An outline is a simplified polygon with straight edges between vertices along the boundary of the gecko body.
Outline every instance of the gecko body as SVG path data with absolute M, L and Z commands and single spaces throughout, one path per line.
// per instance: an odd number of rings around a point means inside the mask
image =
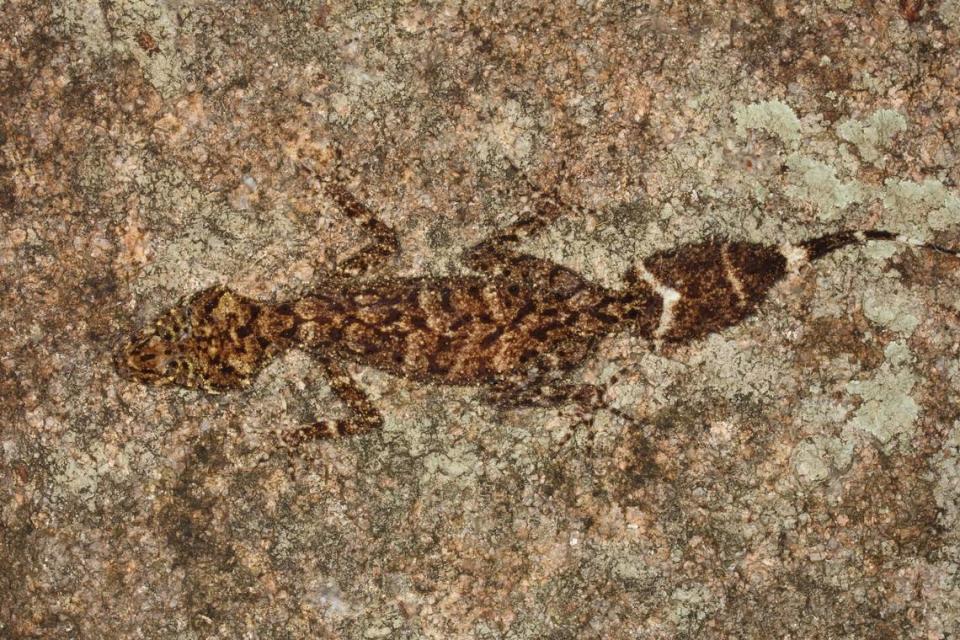
M 465 264 L 478 275 L 435 277 L 360 279 L 354 277 L 397 250 L 396 236 L 335 180 L 320 183 L 342 211 L 369 231 L 374 241 L 338 273 L 301 299 L 279 303 L 258 301 L 217 285 L 182 300 L 129 340 L 116 356 L 117 369 L 126 376 L 148 384 L 172 384 L 214 392 L 247 387 L 266 364 L 289 349 L 304 349 L 322 365 L 335 393 L 352 409 L 350 418 L 322 420 L 297 432 L 296 440 L 369 431 L 383 424 L 381 415 L 346 371 L 349 363 L 371 366 L 406 378 L 440 384 L 487 386 L 514 404 L 534 404 L 546 397 L 554 402 L 598 403 L 596 388 L 567 381 L 568 373 L 582 364 L 602 338 L 614 331 L 629 330 L 655 343 L 684 343 L 737 324 L 756 311 L 772 286 L 789 273 L 841 247 L 870 240 L 898 240 L 886 231 L 841 231 L 796 244 L 771 245 L 716 240 L 686 245 L 646 257 L 625 275 L 623 288 L 611 289 L 589 281 L 570 269 L 519 251 L 516 245 L 557 218 L 566 207 L 555 194 L 537 193 L 531 213 L 465 253 Z

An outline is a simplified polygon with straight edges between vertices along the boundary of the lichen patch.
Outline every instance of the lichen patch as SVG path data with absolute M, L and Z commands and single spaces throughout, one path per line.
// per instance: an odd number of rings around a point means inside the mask
M 880 109 L 864 120 L 849 119 L 837 125 L 837 133 L 843 139 L 853 144 L 857 149 L 862 159 L 879 167 L 884 165 L 884 151 L 889 148 L 895 136 L 907 129 L 907 121 L 898 111 L 887 109 Z
M 870 380 L 851 381 L 847 385 L 847 391 L 862 397 L 862 403 L 848 422 L 849 426 L 859 429 L 874 436 L 885 449 L 889 450 L 899 442 L 907 442 L 915 432 L 915 424 L 921 409 L 910 393 L 918 381 L 911 366 L 914 357 L 904 342 L 892 342 L 885 350 L 886 361 Z
M 800 120 L 792 108 L 779 100 L 772 100 L 759 102 L 741 107 L 735 110 L 734 117 L 736 121 L 737 133 L 740 137 L 745 137 L 747 130 L 763 130 L 781 139 L 783 143 L 793 148 L 799 145 L 801 137 L 801 124 Z

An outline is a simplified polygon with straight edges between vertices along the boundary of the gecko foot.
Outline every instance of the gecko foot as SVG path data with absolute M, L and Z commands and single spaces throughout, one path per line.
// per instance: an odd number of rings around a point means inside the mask
M 606 389 L 596 385 L 588 384 L 572 385 L 574 391 L 569 395 L 564 397 L 573 402 L 574 416 L 574 422 L 567 427 L 566 431 L 554 447 L 554 454 L 558 454 L 565 449 L 572 437 L 579 431 L 586 427 L 586 432 L 584 444 L 587 456 L 592 456 L 596 433 L 595 424 L 598 411 L 605 411 L 633 427 L 639 427 L 640 424 L 636 418 L 623 411 L 612 406 L 605 399 Z
M 290 431 L 282 432 L 279 436 L 283 443 L 290 448 L 298 448 L 307 443 L 316 441 L 334 439 L 342 437 L 355 435 L 377 429 L 382 425 L 382 419 L 377 413 L 358 419 L 329 419 L 319 420 L 309 425 Z

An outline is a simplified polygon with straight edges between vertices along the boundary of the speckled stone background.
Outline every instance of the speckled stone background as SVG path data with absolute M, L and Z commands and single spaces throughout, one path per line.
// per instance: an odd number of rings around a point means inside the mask
M 943 244 L 960 246 L 960 0 L 799 0 L 672 2 L 385 2 L 126 0 L 0 1 L 0 638 L 945 638 L 960 631 L 960 262 L 890 244 L 846 250 L 778 286 L 758 317 L 708 339 L 659 353 L 629 334 L 606 340 L 578 377 L 609 385 L 609 403 L 637 417 L 642 429 L 601 412 L 591 447 L 584 430 L 557 447 L 577 417 L 566 407 L 506 410 L 485 403 L 480 390 L 422 386 L 371 370 L 353 370 L 387 417 L 383 431 L 289 453 L 271 434 L 343 410 L 306 356 L 295 352 L 268 367 L 249 392 L 219 396 L 139 385 L 116 376 L 110 354 L 124 335 L 182 296 L 216 282 L 265 299 L 291 298 L 308 289 L 338 255 L 364 239 L 295 169 L 299 158 L 324 158 L 340 146 L 356 192 L 400 232 L 404 255 L 389 268 L 403 275 L 456 272 L 459 252 L 516 215 L 529 188 L 509 163 L 597 213 L 566 218 L 528 247 L 613 286 L 638 256 L 713 235 L 781 243 L 844 227 L 886 228 Z

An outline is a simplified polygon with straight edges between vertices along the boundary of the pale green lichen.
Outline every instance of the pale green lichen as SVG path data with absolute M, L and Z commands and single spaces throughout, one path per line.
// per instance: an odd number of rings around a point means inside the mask
M 614 221 L 610 219 L 611 208 L 605 208 L 594 220 L 581 216 L 570 216 L 559 220 L 524 246 L 524 250 L 571 268 L 589 279 L 610 287 L 622 286 L 622 276 L 637 258 L 672 245 L 673 240 L 646 248 L 643 243 L 649 243 L 651 238 L 645 221 L 636 216 Z
M 847 468 L 852 458 L 854 447 L 853 442 L 829 436 L 815 436 L 807 440 L 803 441 L 795 447 L 792 457 L 794 468 L 801 480 L 807 483 L 816 483 L 827 479 L 833 470 Z
M 734 113 L 737 134 L 741 137 L 745 137 L 748 129 L 757 129 L 765 131 L 780 138 L 786 144 L 795 148 L 800 142 L 801 123 L 795 112 L 786 104 L 777 100 L 773 100 L 750 104 L 737 108 Z
M 844 182 L 837 177 L 835 168 L 829 165 L 795 152 L 785 161 L 790 172 L 790 183 L 785 190 L 787 195 L 814 205 L 821 220 L 832 220 L 843 210 L 852 204 L 862 202 L 865 198 L 865 191 L 861 183 L 855 180 Z
M 848 422 L 848 425 L 873 435 L 887 450 L 898 442 L 905 442 L 913 435 L 915 422 L 920 412 L 920 407 L 910 394 L 916 383 L 916 377 L 910 365 L 914 357 L 904 342 L 892 342 L 885 349 L 885 361 L 871 380 L 852 381 L 847 384 L 847 391 L 862 397 L 863 402 Z
M 891 283 L 888 287 L 878 287 L 869 289 L 863 294 L 862 305 L 863 311 L 868 319 L 892 331 L 906 335 L 912 334 L 924 313 L 924 304 L 898 283 Z
M 880 198 L 884 206 L 890 213 L 903 219 L 912 221 L 919 228 L 926 226 L 939 231 L 955 224 L 960 224 L 960 196 L 950 191 L 940 181 L 928 179 L 921 183 L 891 178 L 885 181 Z
M 63 0 L 53 5 L 53 16 L 61 28 L 71 33 L 89 51 L 95 53 L 104 53 L 110 50 L 110 35 L 105 15 L 101 9 L 101 5 L 97 0 L 77 1 L 69 1 Z
M 805 390 L 806 394 L 793 412 L 794 419 L 802 425 L 804 432 L 815 433 L 825 425 L 841 425 L 848 415 L 849 409 L 836 399 L 830 391 L 839 382 L 846 382 L 858 375 L 862 369 L 858 363 L 847 354 L 842 354 L 823 362 L 820 373 L 814 382 Z
M 897 243 L 885 241 L 871 241 L 862 246 L 862 251 L 864 255 L 872 261 L 880 261 L 888 259 L 897 253 L 903 247 Z
M 150 259 L 134 283 L 134 290 L 148 306 L 160 302 L 154 295 L 159 288 L 172 289 L 182 295 L 217 282 L 222 282 L 228 273 L 233 282 L 242 281 L 245 276 L 254 275 L 253 282 L 267 281 L 267 274 L 281 272 L 291 266 L 291 257 L 316 234 L 317 220 L 296 220 L 289 217 L 285 203 L 279 202 L 269 209 L 256 212 L 237 211 L 216 194 L 206 194 L 179 171 L 169 169 L 143 174 L 137 178 L 140 195 L 139 210 L 153 229 Z M 316 214 L 322 220 L 325 212 Z
M 879 166 L 883 166 L 883 149 L 888 148 L 895 135 L 906 130 L 907 126 L 905 118 L 895 110 L 880 109 L 865 120 L 861 121 L 853 119 L 840 123 L 837 127 L 837 133 L 843 139 L 854 144 L 863 160 Z
M 921 183 L 894 178 L 888 179 L 881 188 L 854 179 L 844 180 L 837 174 L 856 169 L 857 160 L 842 146 L 837 151 L 839 159 L 834 165 L 795 150 L 785 159 L 788 172 L 785 194 L 797 201 L 815 207 L 819 220 L 832 221 L 853 205 L 880 201 L 887 212 L 882 227 L 903 232 L 918 240 L 928 240 L 925 229 L 941 230 L 960 223 L 960 196 L 950 191 L 940 181 L 928 179 Z M 788 106 L 778 101 L 767 101 L 736 108 L 734 115 L 737 135 L 744 137 L 748 129 L 762 129 L 775 135 L 791 148 L 797 149 L 801 140 L 810 144 L 820 131 L 817 118 L 806 118 L 803 123 Z M 851 119 L 836 126 L 839 137 L 855 145 L 862 159 L 880 166 L 883 160 L 883 150 L 889 147 L 896 135 L 907 129 L 907 122 L 899 112 L 882 108 L 862 121 Z

